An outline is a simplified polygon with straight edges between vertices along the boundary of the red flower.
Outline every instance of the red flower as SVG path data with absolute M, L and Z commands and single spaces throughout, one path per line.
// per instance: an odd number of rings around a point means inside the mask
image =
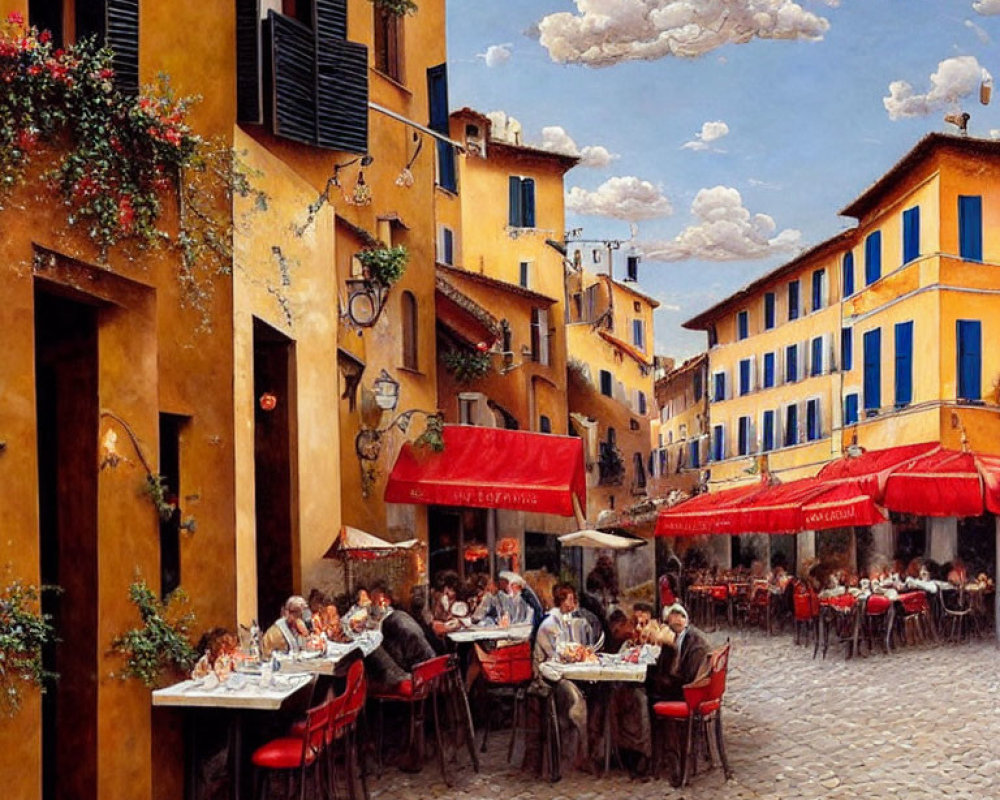
M 30 152 L 34 147 L 38 139 L 38 133 L 30 129 L 21 129 L 18 134 L 17 141 L 19 149 L 25 152 Z
M 51 32 L 47 30 L 43 30 L 38 37 L 38 41 L 43 44 L 48 43 L 52 38 Z
M 17 25 L 23 25 L 25 20 L 22 14 L 18 11 L 14 11 L 9 14 L 7 19 L 10 24 Z
M 120 226 L 123 230 L 128 231 L 132 228 L 135 218 L 135 211 L 132 205 L 131 197 L 128 195 L 123 195 L 119 201 L 118 217 Z
M 489 345 L 485 342 L 480 341 L 476 346 L 477 352 L 485 352 L 489 349 Z
M 109 68 L 105 68 L 100 71 L 99 76 L 102 79 L 111 79 L 114 75 L 114 70 Z

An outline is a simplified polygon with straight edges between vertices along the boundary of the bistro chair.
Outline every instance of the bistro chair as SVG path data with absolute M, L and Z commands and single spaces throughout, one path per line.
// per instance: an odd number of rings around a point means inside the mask
M 927 595 L 924 591 L 917 590 L 903 593 L 898 597 L 899 618 L 903 641 L 907 644 L 922 644 L 932 639 L 937 639 L 931 608 Z
M 345 690 L 342 696 L 342 702 L 331 716 L 329 757 L 328 761 L 332 795 L 336 798 L 336 788 L 332 747 L 337 741 L 342 744 L 349 800 L 356 800 L 356 786 L 359 777 L 364 799 L 369 799 L 369 792 L 364 761 L 358 754 L 358 733 L 359 722 L 365 706 L 367 683 L 363 664 L 360 660 L 354 662 L 348 670 Z
M 794 584 L 792 601 L 795 626 L 795 645 L 799 644 L 801 635 L 804 630 L 807 643 L 812 636 L 818 648 L 818 640 L 819 598 L 814 589 L 805 582 L 796 580 Z
M 509 764 L 512 760 L 517 732 L 527 730 L 527 690 L 533 679 L 531 644 L 528 640 L 505 646 L 499 646 L 491 651 L 486 651 L 477 643 L 473 646 L 481 667 L 481 676 L 485 683 L 487 702 L 484 730 L 481 752 L 486 751 L 492 716 L 492 699 L 504 694 L 509 693 L 513 695 L 513 715 L 507 760 Z
M 653 704 L 653 718 L 661 729 L 657 751 L 662 750 L 667 738 L 662 731 L 662 723 L 684 724 L 685 734 L 679 754 L 679 771 L 670 778 L 673 785 L 683 787 L 687 783 L 689 772 L 693 775 L 697 773 L 697 757 L 696 738 L 701 735 L 710 766 L 713 766 L 709 732 L 709 725 L 713 723 L 715 743 L 726 781 L 733 777 L 725 752 L 721 712 L 727 677 L 730 644 L 728 640 L 724 646 L 712 652 L 709 657 L 710 670 L 708 675 L 684 686 L 684 701 L 661 701 Z
M 953 589 L 939 591 L 942 617 L 943 629 L 947 629 L 947 638 L 953 642 L 960 642 L 967 638 L 971 638 L 973 627 L 973 614 L 974 608 L 969 593 L 965 591 L 963 586 Z
M 875 640 L 881 644 L 887 655 L 891 653 L 893 628 L 895 616 L 895 604 L 884 595 L 876 594 L 870 594 L 861 601 L 859 638 L 858 645 L 863 641 L 867 643 L 869 652 L 873 652 Z
M 311 771 L 317 788 L 323 788 L 319 773 L 322 756 L 326 754 L 332 717 L 338 702 L 330 692 L 321 703 L 307 710 L 305 722 L 298 732 L 274 739 L 258 748 L 251 757 L 254 767 L 255 797 L 263 798 L 262 790 L 274 772 L 287 774 L 287 798 L 292 798 L 296 774 L 298 778 L 300 800 L 305 799 L 307 776 Z

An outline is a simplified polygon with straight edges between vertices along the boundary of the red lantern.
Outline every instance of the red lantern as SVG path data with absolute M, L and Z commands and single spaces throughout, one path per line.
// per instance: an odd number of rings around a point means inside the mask
M 259 397 L 259 405 L 262 410 L 268 412 L 273 411 L 277 405 L 277 398 L 273 393 L 265 392 Z

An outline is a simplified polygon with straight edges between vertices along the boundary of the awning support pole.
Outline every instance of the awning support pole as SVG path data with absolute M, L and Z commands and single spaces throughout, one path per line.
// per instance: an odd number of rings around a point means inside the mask
M 586 528 L 586 517 L 581 508 L 581 505 L 578 497 L 574 491 L 572 494 L 572 499 L 574 514 L 580 530 Z

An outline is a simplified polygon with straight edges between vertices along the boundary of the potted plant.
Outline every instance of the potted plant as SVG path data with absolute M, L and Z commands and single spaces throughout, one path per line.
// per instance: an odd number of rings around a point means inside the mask
M 461 348 L 447 351 L 443 354 L 442 358 L 445 368 L 459 384 L 468 384 L 473 383 L 487 376 L 491 370 L 492 362 L 489 352 Z
M 409 257 L 407 249 L 402 245 L 391 247 L 369 248 L 358 252 L 357 257 L 363 268 L 366 280 L 381 288 L 387 289 L 399 280 L 405 272 Z
M 112 652 L 122 656 L 125 662 L 119 678 L 139 678 L 148 688 L 158 686 L 165 675 L 186 673 L 197 661 L 197 654 L 188 637 L 195 620 L 194 613 L 186 609 L 190 601 L 181 588 L 172 592 L 165 601 L 160 600 L 143 579 L 138 579 L 129 587 L 129 598 L 138 609 L 142 625 L 115 637 L 112 643 Z
M 25 685 L 38 687 L 44 692 L 46 684 L 58 676 L 44 668 L 42 653 L 44 647 L 53 641 L 54 633 L 50 616 L 40 610 L 40 592 L 36 587 L 15 580 L 0 589 L 0 709 L 9 716 L 13 716 L 21 706 L 22 690 Z
M 371 0 L 376 7 L 385 13 L 401 17 L 409 14 L 413 14 L 417 12 L 418 6 L 415 0 Z

